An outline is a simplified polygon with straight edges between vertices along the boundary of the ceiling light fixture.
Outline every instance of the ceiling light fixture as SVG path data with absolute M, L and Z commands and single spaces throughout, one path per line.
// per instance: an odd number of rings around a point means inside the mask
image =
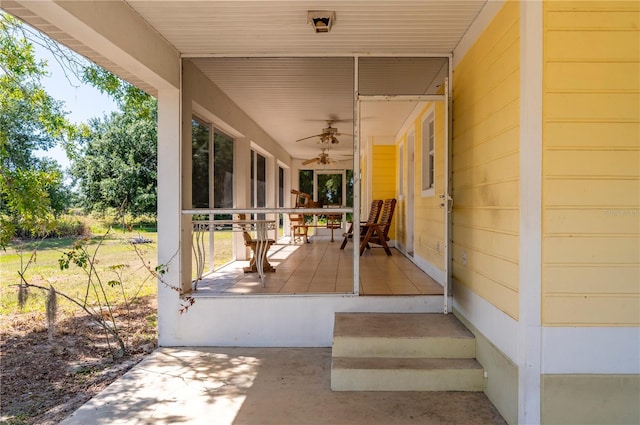
M 331 29 L 332 26 L 335 21 L 335 11 L 308 11 L 308 17 L 307 22 L 311 24 L 314 29 L 315 33 L 328 33 Z

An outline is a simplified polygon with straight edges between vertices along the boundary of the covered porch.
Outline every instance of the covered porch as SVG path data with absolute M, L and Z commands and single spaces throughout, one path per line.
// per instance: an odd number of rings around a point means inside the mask
M 272 285 L 258 291 L 273 294 L 423 295 L 436 293 L 443 296 L 441 311 L 451 311 L 446 305 L 450 286 L 449 257 L 449 219 L 451 211 L 445 193 L 449 192 L 447 157 L 450 135 L 448 126 L 451 67 L 451 56 L 443 54 L 386 54 L 379 56 L 342 55 L 319 57 L 194 57 L 183 60 L 182 122 L 192 124 L 182 128 L 181 223 L 182 292 L 187 293 L 206 287 L 191 267 L 194 255 L 205 250 L 192 248 L 188 241 L 195 239 L 189 232 L 204 217 L 214 230 L 236 219 L 269 220 L 278 226 L 266 234 L 272 252 L 280 241 L 293 239 L 292 216 L 309 212 L 308 224 L 319 234 L 323 229 L 317 224 L 329 213 L 342 217 L 334 231 L 339 240 L 350 222 L 354 223 L 353 240 L 359 241 L 360 225 L 373 199 L 396 199 L 398 207 L 389 228 L 388 245 L 396 248 L 390 257 L 403 257 L 409 269 L 422 270 L 429 285 L 439 283 L 439 289 L 409 279 L 381 282 L 380 277 L 393 275 L 398 263 L 386 262 L 391 270 L 377 273 L 382 262 L 372 263 L 351 250 L 349 256 L 324 250 L 322 255 L 306 257 L 304 270 L 295 265 L 301 254 L 293 257 L 282 270 L 266 276 Z M 230 288 L 228 273 L 210 265 L 206 286 L 211 297 L 224 293 L 220 288 Z M 415 131 L 408 140 L 405 134 L 431 105 L 431 127 L 424 127 L 421 137 L 424 146 L 427 132 L 431 135 L 431 154 L 428 147 L 420 148 Z M 256 255 L 238 231 L 232 237 L 232 260 L 242 262 Z M 430 219 L 419 223 L 415 198 L 420 189 L 428 199 Z M 315 207 L 298 209 L 289 192 L 307 192 Z M 246 285 L 230 291 L 251 296 L 251 277 L 245 277 Z M 209 255 L 217 250 L 210 234 Z M 417 235 L 427 225 L 431 225 L 424 237 Z M 231 108 L 228 116 L 220 115 L 224 108 Z M 326 274 L 336 274 L 330 284 Z M 299 270 L 293 277 L 286 269 Z M 398 151 L 397 140 L 405 138 Z M 436 142 L 439 146 L 437 159 L 434 151 Z

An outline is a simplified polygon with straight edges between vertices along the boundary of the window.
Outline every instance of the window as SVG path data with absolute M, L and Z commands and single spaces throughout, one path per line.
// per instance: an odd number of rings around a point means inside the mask
M 206 209 L 210 207 L 209 198 L 209 178 L 210 126 L 196 119 L 192 119 L 192 124 L 192 208 L 201 208 Z
M 285 205 L 285 195 L 284 191 L 285 185 L 285 172 L 284 168 L 280 167 L 278 167 L 278 207 L 283 208 Z
M 234 144 L 232 138 L 221 132 L 214 130 L 214 208 L 233 208 L 233 158 Z
M 228 208 L 233 207 L 233 138 L 213 129 L 213 142 L 211 138 L 211 125 L 194 118 L 192 122 L 192 208 Z
M 422 196 L 434 196 L 435 180 L 435 143 L 434 120 L 434 116 L 432 112 L 422 122 L 422 162 L 421 166 L 422 178 L 421 184 Z
M 257 208 L 262 207 L 266 207 L 266 158 L 256 151 L 252 150 L 251 153 L 251 207 Z
M 342 206 L 343 204 L 343 172 L 337 173 L 319 172 L 317 175 L 317 201 L 323 205 Z
M 299 189 L 300 191 L 308 194 L 313 195 L 314 191 L 314 174 L 313 170 L 299 170 Z

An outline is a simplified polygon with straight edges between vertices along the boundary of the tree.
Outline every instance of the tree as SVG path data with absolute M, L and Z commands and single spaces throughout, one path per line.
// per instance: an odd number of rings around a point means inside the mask
M 79 142 L 76 153 L 76 157 L 69 171 L 76 180 L 80 194 L 80 202 L 89 211 L 103 212 L 110 208 L 121 209 L 135 216 L 146 214 L 156 215 L 157 193 L 157 124 L 156 103 L 154 99 L 149 97 L 141 103 L 142 113 L 127 111 L 114 112 L 101 119 L 93 119 L 89 124 L 89 131 Z
M 59 167 L 49 161 L 36 158 L 33 151 L 52 148 L 56 143 L 69 141 L 75 137 L 77 128 L 67 121 L 61 103 L 50 97 L 42 87 L 41 78 L 46 75 L 46 63 L 35 59 L 33 47 L 18 29 L 21 23 L 8 15 L 0 12 L 0 228 L 0 247 L 4 248 L 19 228 L 34 234 L 43 234 L 49 229 L 54 214 L 64 208 L 63 198 L 58 197 L 52 203 L 52 196 L 64 191 L 62 172 Z

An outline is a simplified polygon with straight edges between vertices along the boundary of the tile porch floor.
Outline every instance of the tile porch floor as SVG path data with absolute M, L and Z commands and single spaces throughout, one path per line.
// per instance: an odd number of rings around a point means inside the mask
M 264 289 L 256 273 L 242 273 L 242 267 L 247 265 L 248 261 L 236 261 L 203 278 L 198 284 L 197 296 L 217 295 L 266 294 L 351 293 L 353 286 L 353 244 L 349 243 L 343 251 L 339 249 L 341 241 L 330 242 L 328 237 L 314 236 L 308 244 L 274 243 L 268 254 L 269 262 L 276 268 L 276 272 L 266 274 Z M 443 295 L 443 288 L 396 249 L 392 249 L 393 255 L 388 257 L 382 248 L 374 247 L 360 257 L 360 295 Z

